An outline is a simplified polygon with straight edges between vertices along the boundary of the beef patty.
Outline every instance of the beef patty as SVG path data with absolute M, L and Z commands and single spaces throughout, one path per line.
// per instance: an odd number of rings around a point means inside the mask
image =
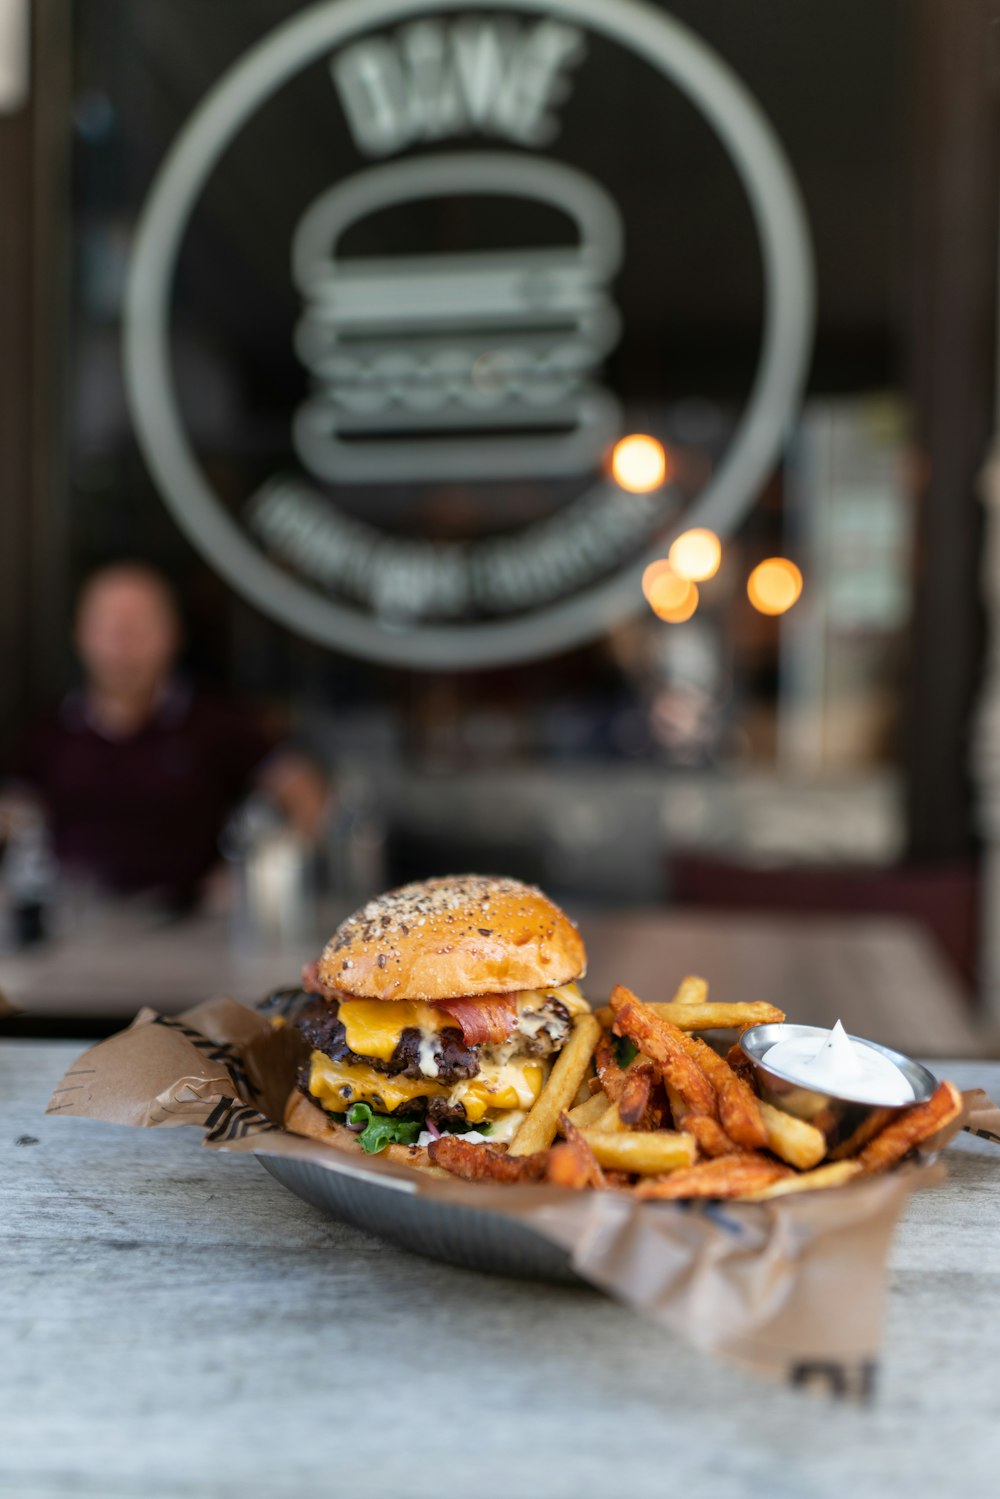
M 344 1024 L 339 1019 L 337 1003 L 317 999 L 304 1008 L 297 1019 L 298 1026 L 311 1048 L 321 1051 L 335 1061 L 364 1064 L 389 1076 L 403 1076 L 417 1081 L 425 1076 L 420 1067 L 420 1050 L 421 1032 L 415 1027 L 404 1028 L 389 1061 L 359 1055 L 348 1048 Z M 434 1080 L 448 1086 L 473 1078 L 480 1070 L 478 1052 L 465 1043 L 462 1031 L 457 1027 L 447 1027 L 434 1036 L 433 1057 L 438 1070 Z

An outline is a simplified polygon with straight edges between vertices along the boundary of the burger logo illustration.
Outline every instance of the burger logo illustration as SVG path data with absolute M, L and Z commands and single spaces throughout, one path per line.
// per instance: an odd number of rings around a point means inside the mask
M 811 341 L 812 279 L 808 237 L 796 188 L 774 135 L 750 94 L 697 37 L 661 12 L 629 0 L 524 0 L 509 11 L 485 1 L 331 0 L 297 13 L 234 64 L 187 121 L 152 186 L 135 242 L 126 311 L 125 372 L 136 432 L 159 492 L 193 542 L 236 589 L 286 626 L 340 651 L 383 662 L 434 669 L 491 666 L 548 655 L 593 638 L 641 606 L 641 571 L 685 525 L 706 524 L 723 533 L 739 521 L 774 462 L 801 390 Z M 609 449 L 644 418 L 629 387 L 630 341 L 642 296 L 631 254 L 664 234 L 662 204 L 619 179 L 613 153 L 595 150 L 594 109 L 609 106 L 603 69 L 614 64 L 648 121 L 659 99 L 680 94 L 698 109 L 735 166 L 760 248 L 765 305 L 759 363 L 740 426 L 699 494 L 682 497 L 669 481 L 646 493 L 627 493 L 608 474 Z M 264 249 L 248 216 L 246 273 L 266 276 L 254 308 L 274 309 L 268 328 L 285 383 L 270 399 L 267 444 L 223 484 L 194 437 L 174 375 L 172 295 L 179 261 L 225 171 L 256 148 L 273 196 Z M 655 182 L 655 144 L 629 130 L 628 100 L 615 96 L 625 114 L 614 127 Z
M 293 240 L 293 274 L 307 304 L 295 338 L 299 356 L 314 375 L 314 389 L 295 417 L 294 444 L 305 467 L 323 480 L 479 479 L 577 474 L 594 468 L 621 431 L 621 411 L 613 395 L 598 382 L 601 360 L 617 341 L 621 323 L 607 287 L 621 260 L 622 224 L 614 202 L 596 183 L 557 161 L 470 152 L 372 168 L 333 187 L 306 211 Z M 499 197 L 512 206 L 531 198 L 563 210 L 577 237 L 575 244 L 455 253 L 417 250 L 376 259 L 340 257 L 342 237 L 361 214 L 451 194 Z

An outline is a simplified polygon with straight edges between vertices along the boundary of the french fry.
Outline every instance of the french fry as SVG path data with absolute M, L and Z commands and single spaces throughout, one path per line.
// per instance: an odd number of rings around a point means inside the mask
M 817 1166 L 827 1153 L 826 1138 L 823 1133 L 813 1125 L 790 1115 L 760 1099 L 757 1103 L 765 1125 L 767 1148 L 784 1161 L 800 1170 L 808 1170 Z
M 720 1029 L 743 1029 L 754 1025 L 779 1022 L 785 1020 L 785 1013 L 772 1005 L 762 1002 L 728 1003 L 707 1002 L 702 1003 L 658 1002 L 649 1004 L 648 1008 L 669 1020 L 681 1030 L 696 1031 Z M 603 1026 L 610 1027 L 613 1022 L 612 1009 L 603 1006 L 596 1013 Z
M 648 1175 L 655 1175 L 694 1164 L 696 1152 L 694 1136 L 686 1133 L 667 1131 L 605 1133 L 597 1129 L 583 1131 L 584 1137 L 599 1164 L 609 1169 Z
M 739 1146 L 745 1149 L 761 1149 L 767 1142 L 767 1134 L 757 1098 L 748 1086 L 709 1045 L 698 1037 L 680 1033 L 682 1044 L 710 1081 L 716 1094 L 719 1120 L 726 1133 Z
M 602 1189 L 605 1185 L 604 1175 L 588 1141 L 563 1112 L 559 1118 L 559 1125 L 565 1138 L 562 1142 L 552 1147 L 548 1154 L 547 1179 L 551 1184 L 578 1190 L 587 1188 Z
M 556 1061 L 542 1089 L 518 1130 L 509 1148 L 508 1156 L 529 1155 L 548 1148 L 554 1139 L 560 1115 L 570 1104 L 585 1074 L 602 1033 L 596 1018 L 591 1013 L 577 1016 L 571 1036 Z
M 708 982 L 699 976 L 689 975 L 682 979 L 670 1003 L 675 1004 L 702 1004 L 707 1001 L 708 991 Z
M 717 1112 L 716 1097 L 711 1084 L 698 1064 L 689 1055 L 682 1034 L 669 1022 L 621 985 L 612 991 L 611 1005 L 616 1033 L 627 1035 L 662 1071 L 664 1081 L 675 1089 L 691 1112 L 715 1116 Z
M 609 1110 L 609 1100 L 603 1092 L 598 1092 L 591 1096 L 583 1103 L 575 1106 L 568 1111 L 568 1118 L 579 1128 L 585 1128 L 594 1124 Z
M 840 1186 L 863 1172 L 858 1161 L 842 1161 L 828 1163 L 815 1169 L 781 1178 L 767 1186 L 743 1195 L 746 1200 L 760 1201 L 788 1194 L 818 1189 L 828 1189 Z
M 545 1179 L 548 1161 L 547 1153 L 543 1152 L 515 1157 L 487 1145 L 472 1143 L 457 1135 L 442 1134 L 427 1147 L 432 1164 L 466 1180 L 508 1182 L 537 1181 Z
M 942 1081 L 931 1099 L 910 1109 L 887 1125 L 865 1147 L 858 1158 L 865 1172 L 872 1173 L 884 1170 L 898 1161 L 914 1146 L 934 1134 L 957 1117 L 963 1107 L 959 1090 L 950 1081 Z
M 639 1197 L 672 1200 L 692 1198 L 734 1198 L 762 1188 L 789 1174 L 788 1168 L 760 1154 L 744 1153 L 706 1161 L 639 1185 L 636 1190 Z
M 614 1103 L 609 1103 L 604 1113 L 590 1127 L 605 1133 L 623 1132 L 627 1127 L 621 1118 L 618 1105 Z

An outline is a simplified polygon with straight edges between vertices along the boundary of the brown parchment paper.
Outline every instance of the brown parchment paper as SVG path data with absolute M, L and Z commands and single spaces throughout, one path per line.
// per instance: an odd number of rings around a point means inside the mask
M 75 1061 L 54 1092 L 47 1111 L 145 1127 L 198 1125 L 210 1149 L 306 1159 L 328 1170 L 405 1178 L 425 1197 L 511 1217 L 567 1250 L 577 1272 L 592 1284 L 703 1349 L 793 1384 L 861 1398 L 870 1393 L 882 1333 L 886 1260 L 895 1226 L 911 1192 L 942 1180 L 945 1167 L 928 1159 L 830 1191 L 786 1195 L 767 1202 L 646 1203 L 624 1193 L 573 1192 L 537 1184 L 510 1186 L 443 1178 L 290 1134 L 280 1124 L 300 1053 L 296 1033 L 229 999 L 215 999 L 170 1018 L 144 1008 L 128 1028 L 91 1048 Z M 963 1127 L 1000 1144 L 1000 1111 L 980 1089 L 966 1095 L 963 1117 L 927 1144 L 937 1151 Z

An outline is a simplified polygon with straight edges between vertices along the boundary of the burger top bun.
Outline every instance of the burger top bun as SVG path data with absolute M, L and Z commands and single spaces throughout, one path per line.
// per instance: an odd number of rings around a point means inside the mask
M 372 900 L 342 923 L 326 947 L 318 967 L 323 984 L 361 999 L 433 1001 L 561 986 L 584 974 L 586 953 L 577 928 L 559 908 L 535 888 L 507 878 L 463 874 L 412 883 Z

